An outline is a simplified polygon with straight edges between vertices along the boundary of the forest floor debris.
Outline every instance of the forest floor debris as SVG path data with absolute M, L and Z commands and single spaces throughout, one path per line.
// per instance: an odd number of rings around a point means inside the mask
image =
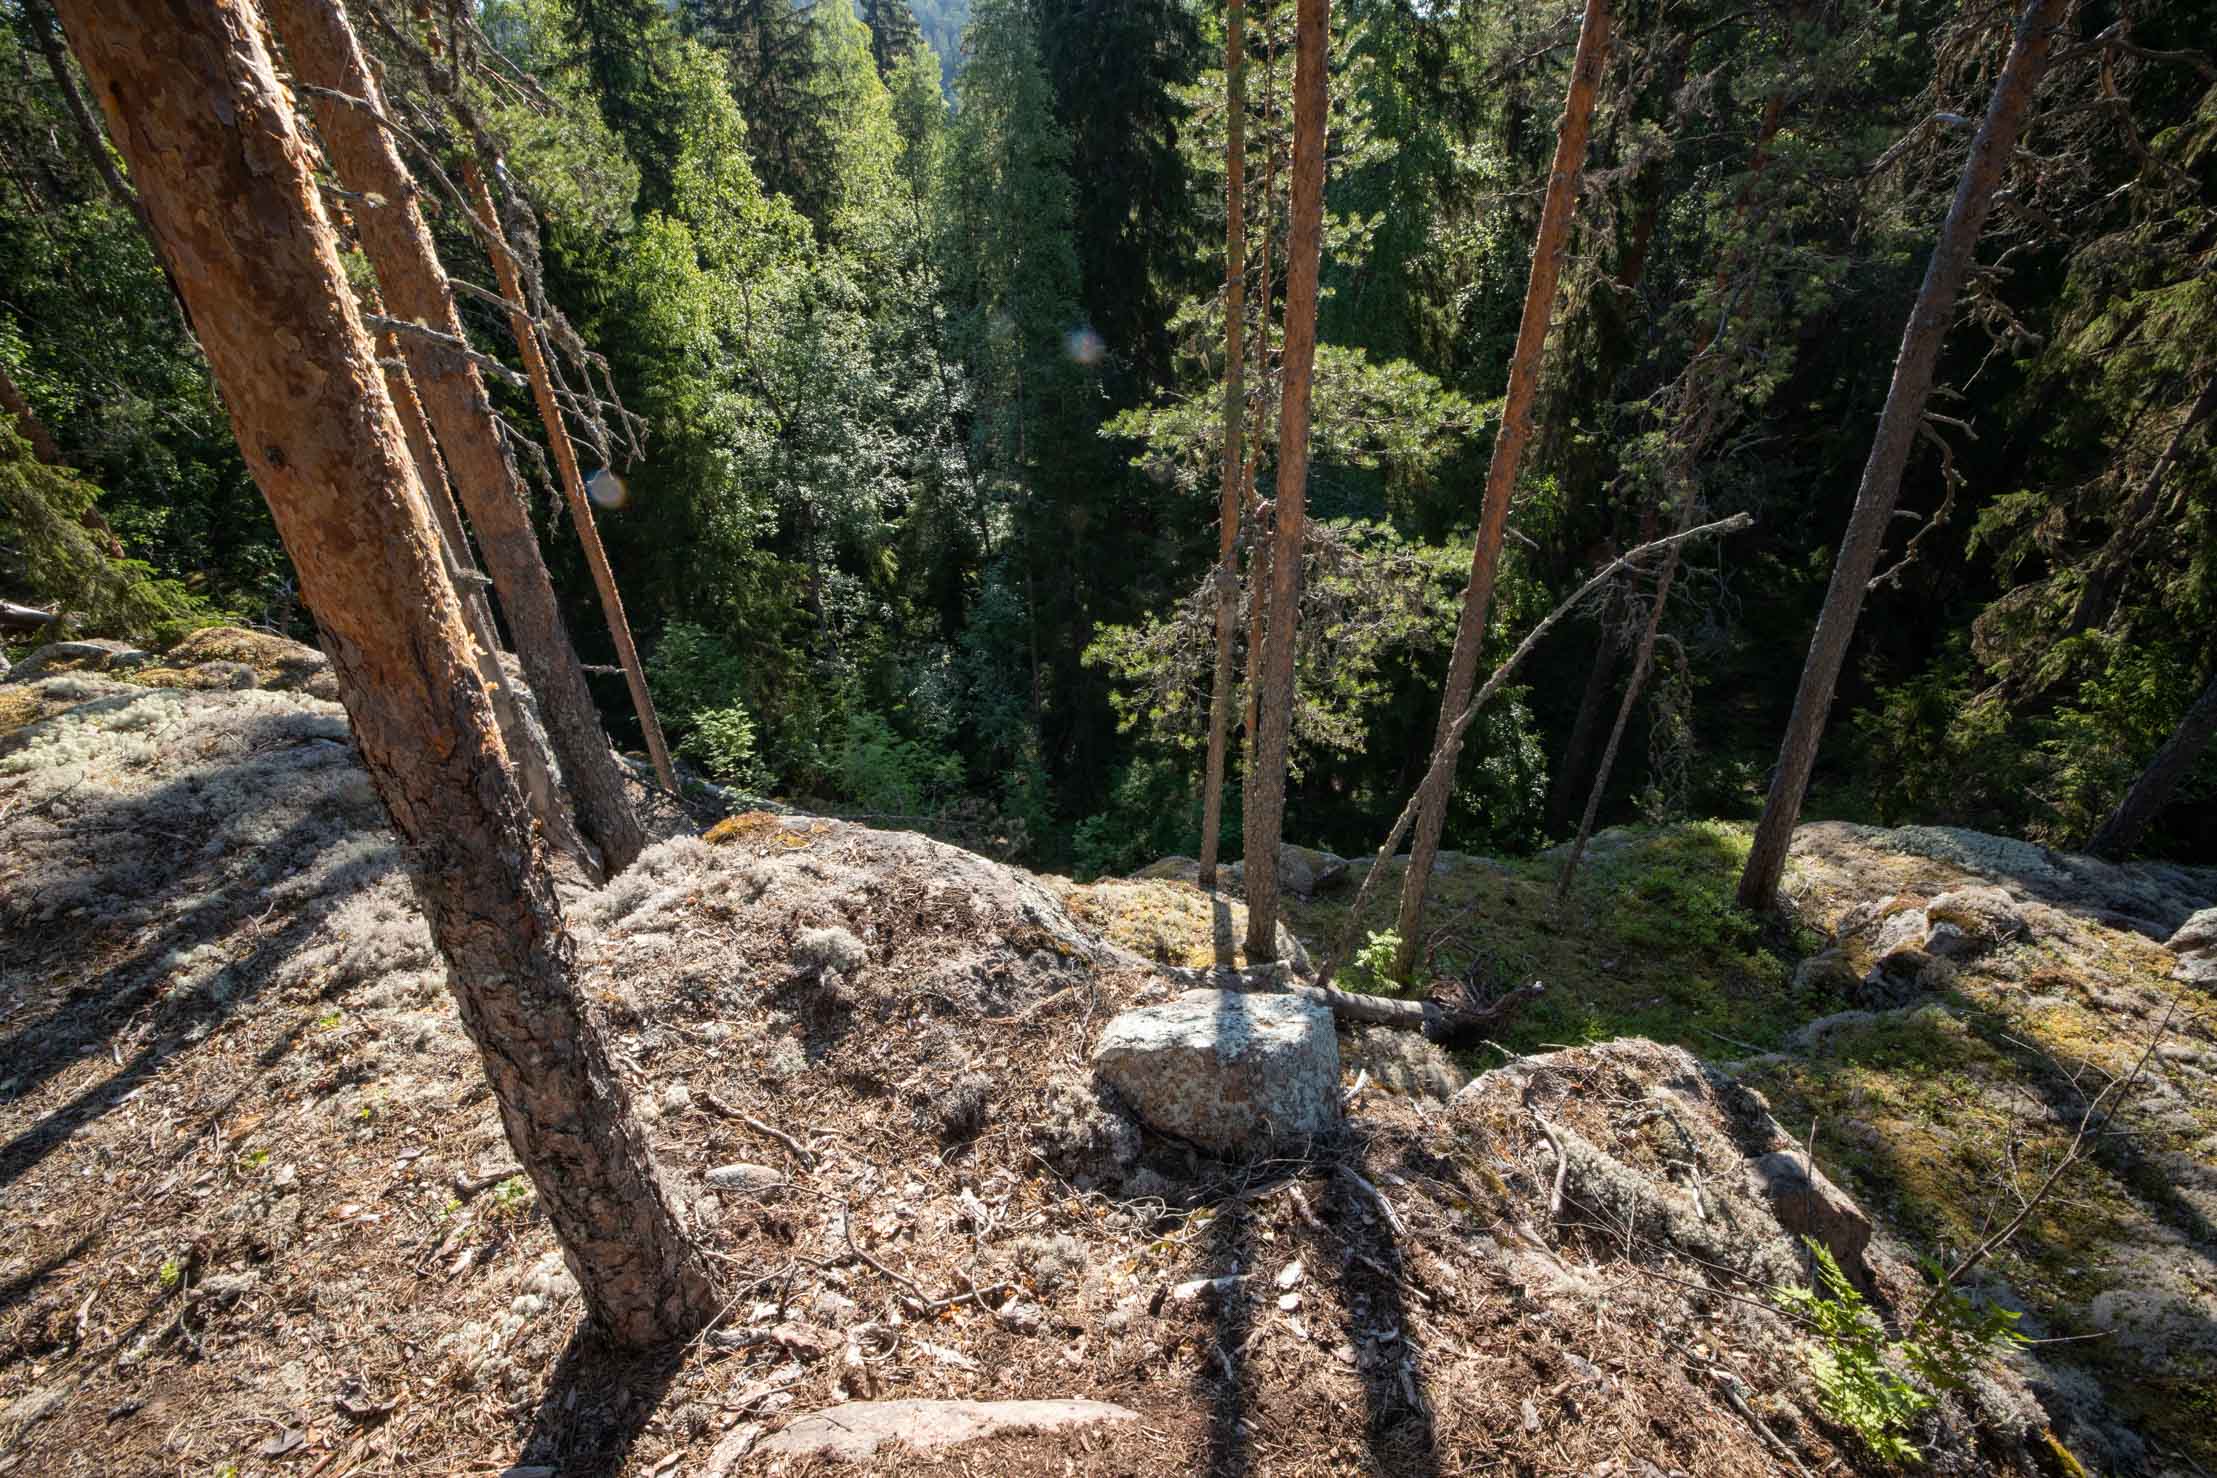
M 1230 1165 L 1139 1129 L 1093 1080 L 1088 1055 L 1115 1013 L 1186 987 L 1125 943 L 1106 896 L 906 834 L 759 812 L 663 841 L 609 887 L 569 897 L 591 1000 L 732 1299 L 719 1330 L 653 1361 L 619 1361 L 580 1333 L 580 1300 L 507 1147 L 337 707 L 297 693 L 136 687 L 101 674 L 27 682 L 31 717 L 0 739 L 0 1209 L 0 1473 L 759 1472 L 788 1464 L 761 1445 L 803 1415 L 857 1402 L 1083 1400 L 1117 1404 L 1137 1418 L 1066 1433 L 1009 1433 L 925 1459 L 885 1448 L 854 1472 L 1416 1472 L 1743 1473 L 1868 1471 L 1870 1460 L 1818 1414 L 1802 1343 L 1760 1282 L 1793 1265 L 1793 1248 L 1749 1165 L 1796 1143 L 1681 1048 L 1719 1056 L 1711 1030 L 1755 1043 L 1739 1070 L 1791 1126 L 1819 1116 L 1816 1161 L 1872 1215 L 1877 1287 L 1913 1291 L 1912 1253 L 1956 1246 L 2057 1131 L 2054 1108 L 1994 1108 L 2044 1080 L 2005 1037 L 2042 1043 L 2058 1064 L 2104 1065 L 2130 1045 L 2173 961 L 2156 942 L 2036 899 L 2019 902 L 2031 932 L 1964 963 L 1933 1003 L 1827 1031 L 1806 1057 L 1778 1051 L 1796 1028 L 1845 1004 L 1795 981 L 1794 965 L 1876 889 L 1930 904 L 1964 869 L 1843 833 L 1798 873 L 1807 937 L 1764 934 L 1702 907 L 1734 852 L 1733 828 L 1677 828 L 1606 849 L 1579 892 L 1597 927 L 1551 923 L 1545 864 L 1452 864 L 1437 916 L 1506 980 L 1545 970 L 1549 996 L 1482 1055 L 1348 1038 L 1343 1077 L 1365 1074 L 1344 1135 L 1309 1154 Z M 2160 1205 L 2131 1165 L 2104 1160 L 1994 1271 L 2055 1333 L 2115 1329 L 2020 1367 L 2046 1411 L 2001 1392 L 1947 1404 L 1927 1437 L 1940 1471 L 2034 1470 L 2020 1437 L 2205 1454 L 2188 1423 L 2118 1399 L 2120 1373 L 2184 1340 L 2206 1247 L 2177 1218 L 2210 1168 L 2207 1019 L 2194 1017 L 2137 1103 L 2172 1117 L 2120 1144 L 2178 1189 Z M 1547 1040 L 1594 1042 L 1661 1021 L 1657 1039 L 1542 1057 Z M 1678 1221 L 1592 1211 L 1670 1204 L 1700 1235 L 1640 1235 Z M 1971 1009 L 2007 986 L 2015 1014 L 1989 1035 Z M 1212 921 L 1212 903 L 1147 898 L 1146 911 Z M 1720 1258 L 1711 1214 L 1751 1226 Z M 1296 908 L 1297 931 L 1331 923 L 1323 896 Z

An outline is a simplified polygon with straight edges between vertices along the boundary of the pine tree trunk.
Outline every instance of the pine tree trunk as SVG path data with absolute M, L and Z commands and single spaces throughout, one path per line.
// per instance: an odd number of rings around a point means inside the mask
M 1278 459 L 1268 617 L 1262 673 L 1264 691 L 1254 761 L 1253 804 L 1245 815 L 1244 888 L 1248 911 L 1247 958 L 1257 962 L 1277 959 L 1278 875 L 1294 682 L 1294 665 L 1305 535 L 1305 500 L 1321 255 L 1327 98 L 1328 0 L 1297 0 L 1293 154 Z
M 527 823 L 397 423 L 320 202 L 308 147 L 277 84 L 257 13 L 238 0 L 62 0 L 63 19 L 193 313 L 247 464 L 262 490 L 319 624 L 364 763 L 400 834 L 414 848 L 414 879 L 466 1027 L 478 1047 L 512 1146 L 535 1185 L 595 1319 L 615 1341 L 637 1347 L 683 1337 L 716 1312 L 706 1261 L 687 1237 L 626 1090 L 588 1019 L 544 852 Z
M 2217 676 L 2190 707 L 2173 734 L 2110 815 L 2087 842 L 2088 852 L 2120 861 L 2130 854 L 2180 782 L 2190 773 L 2217 734 Z
M 1226 363 L 1223 402 L 1222 494 L 1220 504 L 1219 557 L 1215 575 L 1217 599 L 1216 658 L 1212 695 L 1198 872 L 1198 885 L 1212 891 L 1216 884 L 1227 738 L 1237 674 L 1235 652 L 1238 618 L 1237 538 L 1243 507 L 1245 360 L 1244 116 L 1245 112 L 1244 0 L 1227 0 L 1226 41 L 1227 113 Z
M 1397 924 L 1400 946 L 1394 968 L 1395 978 L 1407 978 L 1419 947 L 1426 895 L 1454 780 L 1455 722 L 1466 707 L 1474 685 L 1506 521 L 1521 458 L 1532 431 L 1531 412 L 1538 385 L 1557 283 L 1585 154 L 1593 104 L 1608 52 L 1611 17 L 1608 0 L 1587 0 L 1543 208 L 1502 413 L 1490 463 L 1480 524 L 1436 730 L 1435 747 L 1449 747 L 1450 763 L 1430 770 L 1418 800 L 1409 867 L 1404 877 Z
M 530 811 L 555 846 L 572 858 L 593 882 L 605 881 L 603 865 L 577 831 L 555 774 L 544 735 L 519 697 L 502 662 L 497 632 L 475 568 L 448 478 L 418 396 L 390 330 L 377 339 L 384 379 L 438 534 L 443 565 L 459 599 L 481 677 L 487 685 L 505 749 L 514 764 Z M 382 303 L 373 287 L 369 295 L 371 311 L 384 317 Z
M 1935 377 L 1939 352 L 1994 197 L 2015 152 L 2016 140 L 2071 0 L 2027 0 L 1984 118 L 1962 171 L 1954 199 L 1929 260 L 1927 273 L 1903 335 L 1890 387 L 1804 670 L 1763 813 L 1737 892 L 1740 905 L 1760 911 L 1772 907 L 1847 650 L 1899 495 L 1901 480 Z
M 403 336 L 401 347 L 465 511 L 475 531 L 518 657 L 536 698 L 585 836 L 599 849 L 610 876 L 629 867 L 645 840 L 543 561 L 521 479 L 503 442 L 479 371 L 469 360 L 415 336 Z M 353 209 L 357 230 L 393 315 L 459 339 L 467 336 L 417 200 L 417 188 L 386 131 L 362 109 L 318 94 L 312 102 L 326 153 L 344 188 L 370 198 Z M 386 103 L 353 28 L 335 0 L 268 0 L 267 11 L 300 82 L 357 98 L 383 113 Z
M 1549 826 L 1560 826 L 1569 820 L 1582 777 L 1588 772 L 1601 725 L 1601 719 L 1618 663 L 1618 644 L 1609 623 L 1613 601 L 1605 596 L 1597 614 L 1596 646 L 1581 700 L 1551 787 L 1548 805 Z
M 489 252 L 500 288 L 510 305 L 511 327 L 529 378 L 572 520 L 603 609 L 655 772 L 666 790 L 675 795 L 679 787 L 618 590 L 602 544 L 572 443 L 567 431 L 535 324 L 530 318 L 517 265 L 485 181 L 473 160 L 464 160 L 464 176 L 488 239 L 497 245 Z

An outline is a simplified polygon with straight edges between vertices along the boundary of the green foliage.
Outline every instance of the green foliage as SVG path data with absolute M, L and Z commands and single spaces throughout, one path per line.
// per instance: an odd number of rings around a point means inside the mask
M 1391 993 L 1405 984 L 1394 974 L 1394 964 L 1400 952 L 1401 940 L 1396 930 L 1369 931 L 1365 943 L 1356 952 L 1346 967 L 1345 977 L 1355 989 L 1375 993 Z
M 1162 857 L 1195 854 L 1199 849 L 1201 800 L 1198 770 L 1186 759 L 1140 757 L 1123 767 L 1111 788 L 1108 808 L 1082 820 L 1074 830 L 1071 849 L 1073 870 L 1087 878 L 1128 874 Z M 1227 787 L 1233 794 L 1228 834 L 1237 836 L 1236 787 Z
M 80 520 L 95 505 L 97 490 L 69 470 L 42 464 L 6 418 L 0 418 L 0 549 L 0 570 L 23 599 L 52 606 L 65 614 L 68 628 L 79 633 L 141 638 L 179 635 L 200 607 L 177 581 L 159 579 L 144 561 L 112 558 Z
M 2013 1330 L 2019 1314 L 1994 1304 L 1978 1305 L 1955 1289 L 1945 1289 L 1931 1308 L 1930 1322 L 1908 1337 L 1894 1340 L 1825 1246 L 1804 1238 L 1817 1268 L 1818 1288 L 1783 1288 L 1772 1295 L 1781 1308 L 1813 1327 L 1816 1343 L 1808 1358 L 1825 1414 L 1852 1432 L 1880 1459 L 1897 1464 L 1920 1464 L 1924 1455 L 1910 1438 L 1918 1422 L 1936 1403 L 1935 1392 L 1960 1388 L 1995 1350 L 2023 1339 Z
M 959 756 L 898 733 L 884 717 L 866 710 L 848 714 L 845 737 L 837 754 L 835 783 L 842 797 L 868 813 L 909 820 L 925 817 L 945 806 L 959 790 L 964 770 Z

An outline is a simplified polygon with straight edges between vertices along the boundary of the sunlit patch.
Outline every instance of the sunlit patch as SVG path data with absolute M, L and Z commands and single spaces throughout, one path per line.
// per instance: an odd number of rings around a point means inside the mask
M 1101 336 L 1089 327 L 1079 327 L 1068 332 L 1064 338 L 1065 353 L 1071 361 L 1081 366 L 1090 368 L 1099 364 L 1105 356 L 1105 344 Z
M 622 478 L 611 469 L 604 467 L 592 473 L 586 480 L 586 491 L 594 506 L 605 509 L 619 509 L 628 502 L 628 490 Z

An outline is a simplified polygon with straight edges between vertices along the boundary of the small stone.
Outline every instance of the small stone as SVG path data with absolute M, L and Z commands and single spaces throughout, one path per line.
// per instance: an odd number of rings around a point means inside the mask
M 1052 1432 L 1138 1420 L 1137 1412 L 1111 1403 L 1083 1400 L 1012 1401 L 994 1402 L 897 1400 L 847 1403 L 798 1418 L 759 1446 L 757 1453 L 770 1458 L 816 1456 L 844 1462 L 866 1462 L 888 1444 L 900 1444 L 919 1454 L 1005 1433 Z
M 714 1189 L 748 1192 L 758 1192 L 776 1188 L 785 1184 L 783 1173 L 769 1166 L 741 1162 L 712 1168 L 704 1176 L 707 1185 Z

